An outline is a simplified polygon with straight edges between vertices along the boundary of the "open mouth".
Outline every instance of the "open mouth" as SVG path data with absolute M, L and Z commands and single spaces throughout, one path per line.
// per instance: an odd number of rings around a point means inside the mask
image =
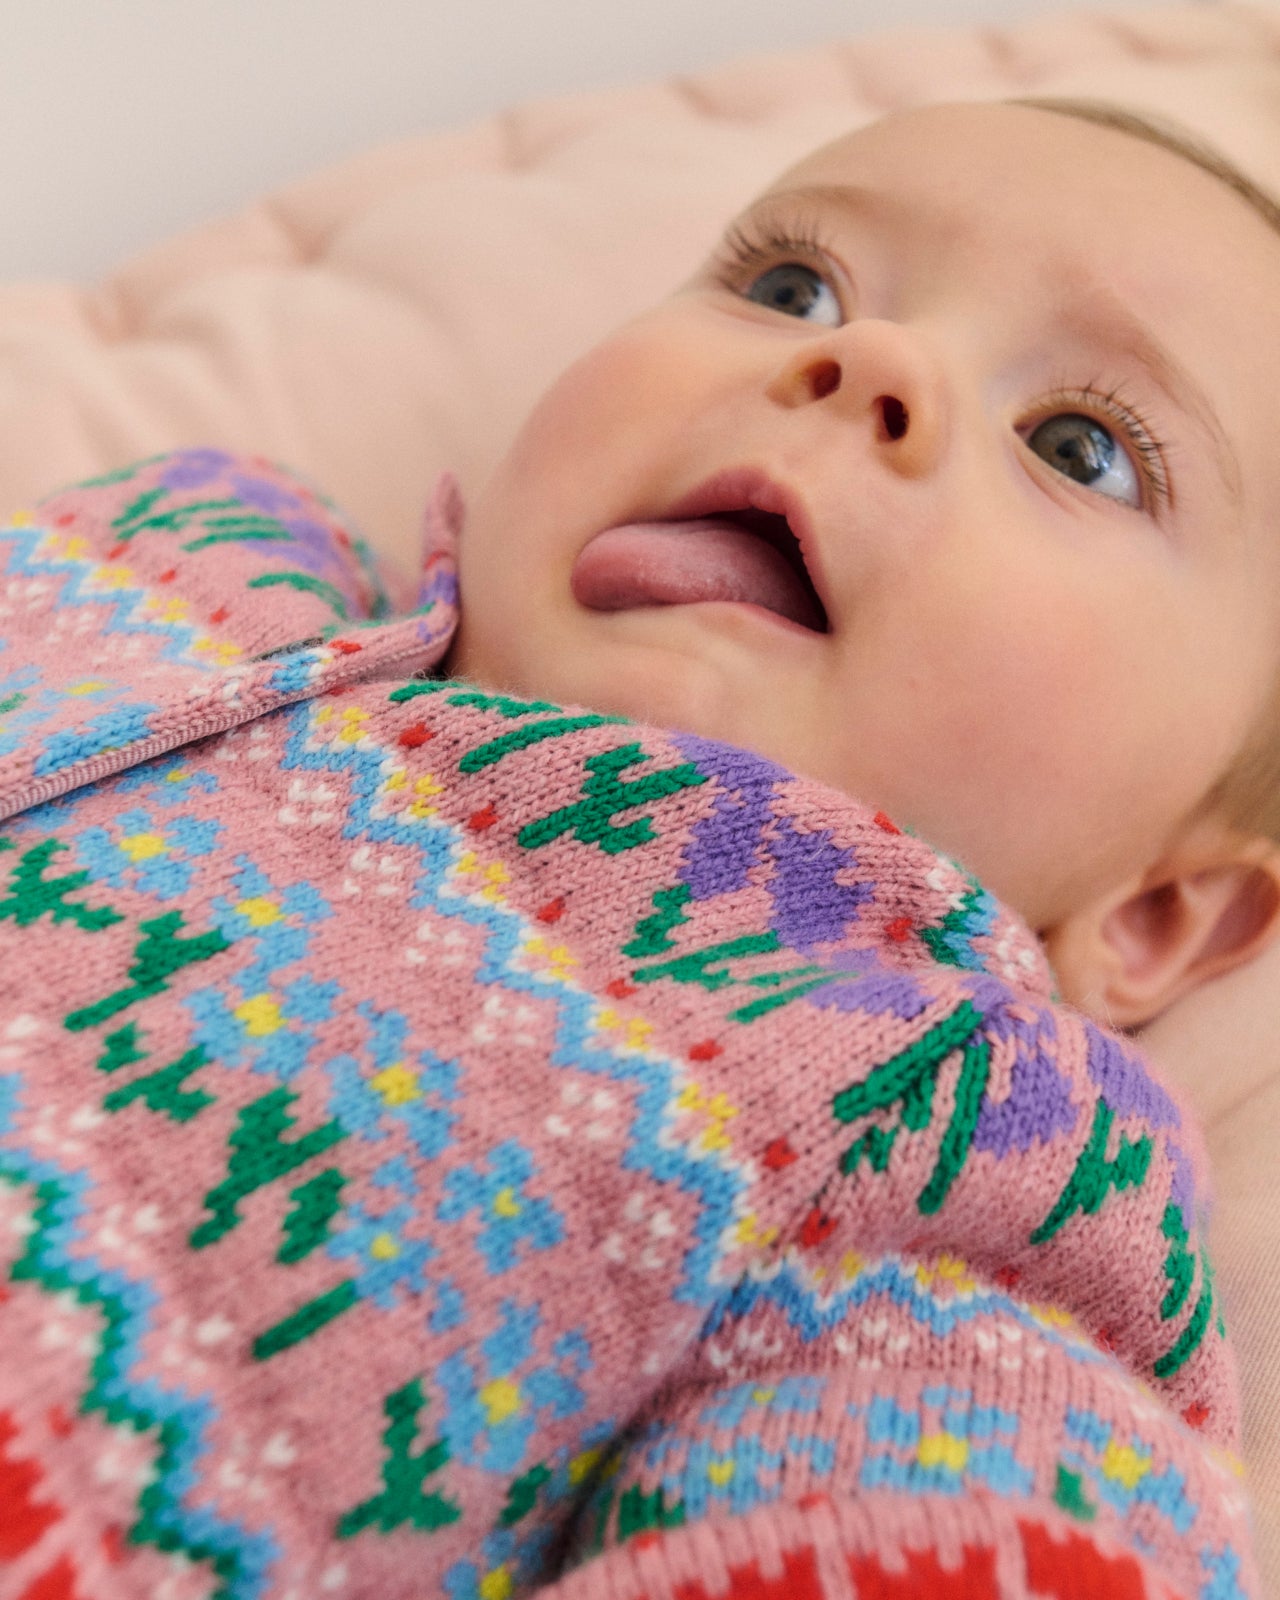
M 732 499 L 722 502 L 728 509 L 702 509 L 709 497 L 703 492 L 682 506 L 668 519 L 625 524 L 599 533 L 579 554 L 572 576 L 572 590 L 578 602 L 595 610 L 614 611 L 644 606 L 684 605 L 715 601 L 753 604 L 817 634 L 829 633 L 828 615 L 805 561 L 801 541 L 784 513 L 747 503 L 732 509 Z M 765 498 L 765 492 L 758 489 L 754 498 Z
M 720 514 L 711 520 L 728 523 L 760 541 L 782 558 L 794 581 L 793 593 L 802 603 L 791 608 L 803 613 L 797 617 L 784 609 L 781 613 L 819 633 L 828 633 L 829 624 L 825 608 L 814 584 L 806 563 L 800 541 L 784 514 L 747 507 L 739 510 Z

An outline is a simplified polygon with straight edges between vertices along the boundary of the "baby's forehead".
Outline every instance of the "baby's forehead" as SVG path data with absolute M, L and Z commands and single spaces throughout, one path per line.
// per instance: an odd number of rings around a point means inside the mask
M 1220 199 L 1233 194 L 1280 241 L 1280 203 L 1223 152 L 1191 130 L 1167 118 L 1113 102 L 1059 97 L 1028 98 L 1000 101 L 942 102 L 894 111 L 812 150 L 765 191 L 765 195 L 784 189 L 819 171 L 831 182 L 842 175 L 855 182 L 869 165 L 897 153 L 908 160 L 924 161 L 941 153 L 962 162 L 996 158 L 1001 184 L 1019 176 L 1007 164 L 1008 153 L 1030 141 L 1041 158 L 1059 156 L 1069 161 L 1076 152 L 1090 149 L 1108 173 L 1127 172 L 1138 182 L 1144 173 L 1163 173 L 1165 185 L 1190 180 L 1190 196 L 1200 192 L 1205 178 L 1211 179 Z M 1087 162 L 1081 175 L 1087 180 L 1096 169 Z

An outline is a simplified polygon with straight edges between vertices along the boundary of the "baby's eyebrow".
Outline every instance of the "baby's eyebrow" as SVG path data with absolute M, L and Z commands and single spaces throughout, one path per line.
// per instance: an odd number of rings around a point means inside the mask
M 1173 405 L 1188 415 L 1208 444 L 1210 457 L 1226 495 L 1233 502 L 1240 500 L 1241 478 L 1238 458 L 1227 433 L 1204 387 L 1186 365 L 1177 359 L 1150 327 L 1110 286 L 1098 280 L 1087 266 L 1064 272 L 1068 284 L 1058 311 L 1062 323 L 1073 333 L 1098 346 L 1121 350 L 1140 364 Z

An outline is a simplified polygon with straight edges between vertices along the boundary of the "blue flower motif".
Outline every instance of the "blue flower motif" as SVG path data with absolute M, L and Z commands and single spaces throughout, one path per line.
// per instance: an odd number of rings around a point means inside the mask
M 194 767 L 181 757 L 170 755 L 129 770 L 115 778 L 117 788 L 120 793 L 135 793 L 139 799 L 145 798 L 154 805 L 170 807 L 184 804 L 197 793 L 208 794 L 218 792 L 218 779 L 207 769 Z
M 576 1415 L 586 1401 L 576 1378 L 590 1367 L 588 1347 L 582 1334 L 554 1341 L 550 1361 L 529 1365 L 541 1323 L 539 1307 L 508 1300 L 501 1305 L 499 1326 L 481 1343 L 478 1352 L 464 1348 L 446 1359 L 437 1370 L 437 1380 L 447 1400 L 440 1428 L 454 1458 L 499 1473 L 512 1473 L 521 1465 L 542 1412 L 557 1420 Z
M 365 1064 L 348 1054 L 326 1063 L 333 1089 L 329 1109 L 347 1130 L 371 1141 L 381 1140 L 397 1125 L 403 1129 L 423 1160 L 435 1159 L 448 1147 L 456 1115 L 449 1107 L 459 1097 L 457 1065 L 425 1050 L 412 1054 L 409 1049 L 409 1025 L 404 1015 L 392 1009 L 381 1011 L 364 1001 L 355 1008 L 370 1028 Z
M 138 809 L 119 813 L 109 828 L 89 827 L 76 838 L 77 853 L 96 879 L 119 888 L 129 884 L 163 902 L 180 897 L 189 889 L 194 875 L 191 863 L 213 853 L 223 827 L 214 820 L 181 816 L 158 823 L 147 810 Z
M 268 988 L 278 970 L 302 959 L 308 952 L 312 927 L 333 915 L 327 900 L 306 881 L 278 888 L 246 855 L 237 856 L 232 897 L 214 900 L 213 917 L 221 932 L 234 941 L 253 939 L 257 958 L 245 971 L 240 980 L 246 991 Z
M 407 1201 L 380 1213 L 367 1210 L 357 1202 L 344 1208 L 345 1225 L 325 1242 L 326 1251 L 335 1259 L 350 1259 L 357 1265 L 355 1284 L 359 1294 L 387 1310 L 397 1305 L 402 1293 L 421 1294 L 427 1290 L 426 1264 L 437 1254 L 429 1240 L 409 1237 L 405 1231 L 414 1216 L 414 1209 Z
M 496 1528 L 481 1542 L 479 1563 L 468 1559 L 458 1561 L 446 1571 L 443 1578 L 444 1588 L 450 1600 L 488 1600 L 495 1595 L 525 1591 L 544 1577 L 543 1564 L 552 1533 L 550 1527 L 538 1526 L 522 1536 L 516 1529 Z
M 479 1212 L 481 1232 L 476 1242 L 491 1274 L 499 1275 L 519 1263 L 522 1241 L 529 1250 L 548 1249 L 561 1241 L 564 1233 L 563 1221 L 548 1200 L 526 1196 L 525 1187 L 536 1171 L 531 1155 L 514 1140 L 506 1140 L 489 1153 L 489 1173 L 482 1172 L 478 1166 L 465 1166 L 450 1173 L 444 1183 L 445 1194 L 436 1213 L 442 1221 L 458 1221 L 473 1211 Z
M 776 1383 L 747 1382 L 733 1385 L 712 1398 L 701 1414 L 700 1421 L 704 1426 L 717 1429 L 737 1429 L 747 1415 L 765 1409 L 774 1414 L 816 1415 L 827 1383 L 822 1377 L 808 1375 L 784 1377 Z
M 287 1084 L 306 1064 L 315 1043 L 315 1032 L 302 1024 L 328 1020 L 341 990 L 336 983 L 321 984 L 305 977 L 279 989 L 258 987 L 246 979 L 257 969 L 249 968 L 235 979 L 242 997 L 238 1002 L 220 988 L 209 987 L 194 992 L 183 1002 L 195 1020 L 194 1041 L 203 1045 L 210 1058 L 231 1066 L 247 1063 L 252 1070 Z

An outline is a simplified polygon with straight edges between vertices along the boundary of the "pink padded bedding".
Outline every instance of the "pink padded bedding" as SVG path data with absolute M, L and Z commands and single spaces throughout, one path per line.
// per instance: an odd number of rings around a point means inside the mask
M 474 492 L 545 382 L 607 328 L 656 298 L 695 266 L 729 215 L 771 176 L 811 146 L 892 107 L 938 99 L 1088 93 L 1172 113 L 1210 136 L 1274 191 L 1280 192 L 1280 8 L 1264 5 L 1189 4 L 1125 11 L 1075 10 L 1013 29 L 890 33 L 729 64 L 697 77 L 534 104 L 461 131 L 416 138 L 366 153 L 130 261 L 102 285 L 20 284 L 0 287 L 0 514 L 61 484 L 161 450 L 206 443 L 281 459 L 311 476 L 355 516 L 378 547 L 411 549 L 428 486 L 447 463 Z M 1200 992 L 1150 1030 L 1151 1049 L 1199 1104 L 1218 1173 L 1218 1264 L 1244 1374 L 1247 1460 L 1258 1514 L 1260 1559 L 1280 1594 L 1280 1162 L 1280 951 L 1250 970 Z

